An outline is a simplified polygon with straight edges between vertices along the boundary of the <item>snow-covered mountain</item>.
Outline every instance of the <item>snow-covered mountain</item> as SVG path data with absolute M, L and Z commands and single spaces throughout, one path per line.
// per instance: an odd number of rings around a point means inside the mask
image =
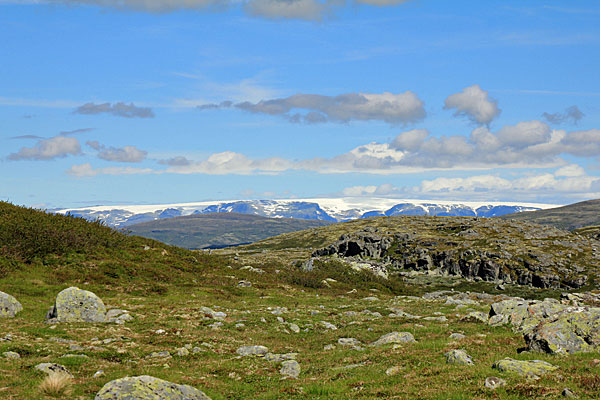
M 101 219 L 109 226 L 121 228 L 132 224 L 165 218 L 202 213 L 233 212 L 258 215 L 268 217 L 313 219 L 331 221 L 343 221 L 374 216 L 409 215 L 469 216 L 492 217 L 517 212 L 551 208 L 559 206 L 548 204 L 500 202 L 471 202 L 391 199 L 387 198 L 364 198 L 326 198 L 304 199 L 215 201 L 192 203 L 149 205 L 99 206 L 82 208 L 53 210 L 54 212 L 82 217 L 91 220 Z

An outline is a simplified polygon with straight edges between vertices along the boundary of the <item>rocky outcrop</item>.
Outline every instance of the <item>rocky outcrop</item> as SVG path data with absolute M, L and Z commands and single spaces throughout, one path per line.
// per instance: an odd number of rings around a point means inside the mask
M 9 318 L 13 318 L 19 312 L 23 309 L 22 305 L 12 296 L 6 293 L 0 291 L 0 317 Z
M 114 380 L 105 384 L 99 392 L 95 395 L 95 400 L 163 400 L 211 400 L 206 394 L 197 389 L 187 385 L 180 385 L 150 376 L 128 377 Z
M 71 287 L 62 291 L 57 295 L 55 303 L 47 313 L 46 318 L 51 321 L 62 322 L 106 322 L 106 308 L 102 300 L 92 292 L 80 289 L 76 287 Z
M 376 229 L 373 229 L 346 235 L 342 235 L 339 240 L 327 247 L 313 252 L 313 257 L 320 256 L 326 256 L 336 254 L 342 257 L 351 257 L 356 256 L 368 258 L 379 258 L 385 255 L 387 251 L 392 245 L 392 238 L 378 234 Z

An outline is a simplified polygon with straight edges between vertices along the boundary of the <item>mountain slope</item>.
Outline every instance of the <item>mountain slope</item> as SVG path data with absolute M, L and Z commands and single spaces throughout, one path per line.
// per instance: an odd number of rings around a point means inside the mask
M 108 225 L 114 227 L 125 227 L 139 223 L 187 215 L 211 213 L 227 213 L 231 212 L 249 214 L 275 218 L 296 218 L 339 222 L 375 216 L 410 215 L 472 216 L 491 217 L 510 213 L 550 208 L 557 205 L 525 203 L 497 202 L 470 202 L 392 199 L 393 198 L 315 198 L 317 199 L 271 200 L 247 200 L 151 205 L 98 206 L 85 208 L 52 210 L 58 213 L 82 217 L 92 221 L 99 219 Z
M 565 206 L 543 210 L 529 211 L 504 215 L 499 218 L 523 221 L 527 221 L 545 225 L 549 225 L 557 227 L 561 229 L 572 230 L 579 228 L 595 225 L 600 225 L 600 199 L 595 199 L 577 203 Z
M 222 213 L 215 212 L 210 214 L 197 214 L 157 220 L 131 225 L 126 228 L 134 234 L 158 240 L 168 244 L 191 249 L 214 248 L 251 243 L 284 233 L 332 224 L 327 221 L 284 218 L 271 218 L 234 212 Z

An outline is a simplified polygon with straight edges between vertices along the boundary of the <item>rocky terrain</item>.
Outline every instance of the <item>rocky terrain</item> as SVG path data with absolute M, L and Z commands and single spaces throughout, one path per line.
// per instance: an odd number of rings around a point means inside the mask
M 570 231 L 590 226 L 596 226 L 600 225 L 600 200 L 596 199 L 581 202 L 565 206 L 547 209 L 506 214 L 499 217 L 506 219 L 514 219 L 514 220 L 531 222 L 543 225 L 548 225 Z
M 393 255 L 399 244 L 395 236 L 405 231 L 412 234 L 407 240 L 423 240 L 436 237 L 445 242 L 455 235 L 457 243 L 469 243 L 472 248 L 478 243 L 472 237 L 464 242 L 458 233 L 472 230 L 490 235 L 490 241 L 502 237 L 515 240 L 504 244 L 509 253 L 519 248 L 513 235 L 519 230 L 530 241 L 575 240 L 571 233 L 536 230 L 514 222 L 514 231 L 501 233 L 504 225 L 478 226 L 479 221 L 472 219 L 405 217 L 366 220 L 287 234 L 245 247 L 208 252 L 192 252 L 142 238 L 122 235 L 96 224 L 0 204 L 0 397 L 6 399 L 596 399 L 600 389 L 600 292 L 586 288 L 543 288 L 441 273 L 387 274 L 352 268 L 351 263 L 392 257 L 377 251 L 386 248 Z M 342 248 L 354 253 L 355 247 L 346 239 L 360 238 L 370 255 L 339 253 Z M 571 249 L 571 259 L 582 261 L 594 242 L 575 242 L 583 255 Z M 318 255 L 310 268 L 311 253 L 333 247 L 337 252 L 331 255 Z M 485 229 L 500 230 L 495 239 Z M 367 240 L 367 233 L 382 240 Z M 583 265 L 591 277 L 592 267 Z

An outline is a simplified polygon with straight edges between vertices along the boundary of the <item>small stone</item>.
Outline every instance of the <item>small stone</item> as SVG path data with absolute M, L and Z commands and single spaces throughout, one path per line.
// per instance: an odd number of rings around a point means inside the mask
M 369 345 L 372 346 L 380 346 L 392 343 L 411 343 L 416 342 L 412 334 L 408 332 L 392 332 L 382 336 L 374 342 Z
M 493 377 L 487 377 L 485 381 L 485 387 L 489 389 L 495 390 L 496 388 L 505 386 L 507 382 L 503 379 L 498 377 L 491 376 Z
M 370 297 L 366 297 L 361 300 L 365 301 L 379 301 L 379 298 L 374 296 L 368 296 Z
M 247 287 L 252 287 L 252 283 L 250 281 L 246 280 L 242 280 L 238 282 L 238 287 L 249 288 Z
M 9 351 L 5 352 L 4 351 L 3 356 L 7 359 L 13 359 L 11 360 L 19 359 L 21 358 L 19 354 L 15 352 Z
M 449 337 L 450 339 L 455 340 L 460 340 L 465 338 L 466 336 L 464 334 L 458 333 L 451 333 Z
M 292 332 L 297 333 L 301 332 L 300 331 L 300 329 L 298 325 L 294 323 L 289 323 L 288 326 Z
M 575 398 L 579 397 L 577 396 L 568 388 L 564 388 L 561 394 L 562 394 L 563 397 L 570 398 Z
M 294 378 L 294 379 L 298 378 L 299 374 L 300 374 L 301 370 L 300 366 L 298 362 L 294 360 L 287 360 L 282 362 L 282 367 L 279 373 L 285 377 Z
M 35 366 L 35 370 L 36 369 L 45 373 L 49 375 L 56 373 L 63 373 L 68 375 L 73 378 L 73 375 L 63 366 L 59 364 L 53 363 L 40 363 Z
M 337 330 L 338 328 L 334 325 L 328 322 L 324 321 L 318 321 L 320 322 L 318 323 L 326 329 L 333 330 Z
M 328 351 L 333 350 L 337 347 L 336 346 L 332 344 L 327 344 L 329 345 L 325 345 L 323 349 L 324 351 Z
M 337 342 L 339 345 L 344 346 L 358 346 L 362 343 L 360 341 L 355 338 L 339 338 Z
M 105 376 L 105 374 L 103 370 L 98 370 L 98 371 L 94 373 L 93 378 L 96 378 L 100 377 Z
M 190 354 L 189 350 L 185 347 L 180 347 L 182 348 L 178 348 L 176 352 L 176 355 L 180 357 L 188 356 Z
M 171 358 L 171 356 L 169 352 L 167 351 L 161 351 L 157 352 L 153 352 L 146 356 L 147 359 L 157 358 L 161 358 L 165 359 L 167 358 Z
M 389 368 L 388 368 L 385 373 L 389 376 L 394 376 L 399 374 L 403 369 L 403 367 L 399 366 L 394 366 Z
M 158 329 L 153 332 L 157 334 L 163 334 L 167 332 L 163 329 Z
M 259 345 L 256 345 L 252 346 L 245 346 L 239 347 L 235 352 L 241 356 L 263 356 L 267 354 L 268 352 L 268 348 L 264 346 Z

